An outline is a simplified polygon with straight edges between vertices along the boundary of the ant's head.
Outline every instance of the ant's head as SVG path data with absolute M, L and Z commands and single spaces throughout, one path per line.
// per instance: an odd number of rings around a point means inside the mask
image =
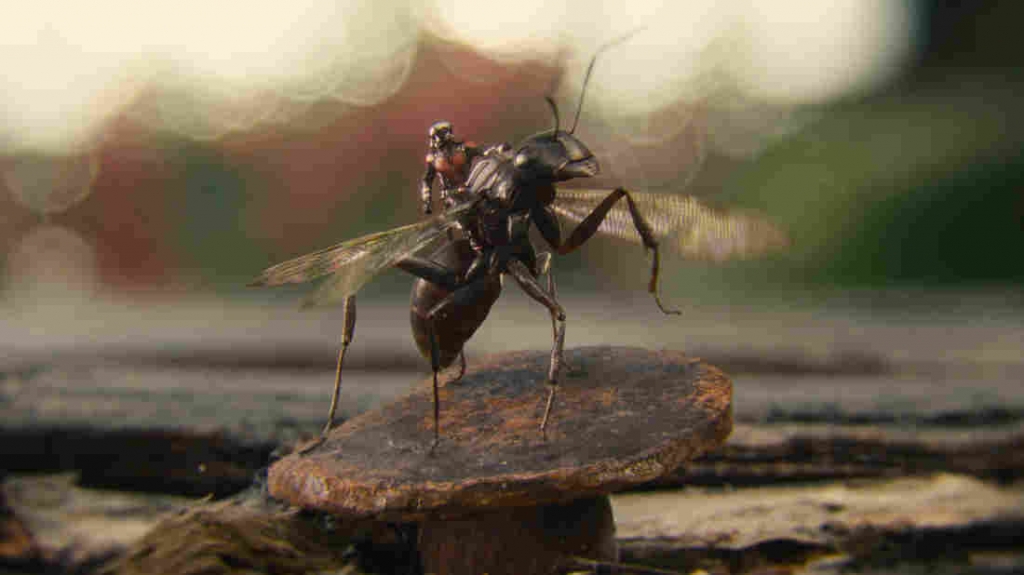
M 550 106 L 555 120 L 555 127 L 549 132 L 544 132 L 527 138 L 517 149 L 514 159 L 515 168 L 523 178 L 562 181 L 574 178 L 595 176 L 599 171 L 599 164 L 594 156 L 583 142 L 573 134 L 575 127 L 568 132 L 559 129 L 559 115 L 557 105 L 549 96 L 546 100 Z
M 560 130 L 538 134 L 526 139 L 515 152 L 514 165 L 517 171 L 534 179 L 545 179 L 553 181 L 562 181 L 574 178 L 595 176 L 600 170 L 597 160 L 587 147 L 573 134 Z
M 551 109 L 556 123 L 553 130 L 532 136 L 524 141 L 517 150 L 514 159 L 515 168 L 521 177 L 532 179 L 544 179 L 552 181 L 562 181 L 579 177 L 591 177 L 597 175 L 599 168 L 597 160 L 583 142 L 574 135 L 580 116 L 587 87 L 598 57 L 603 51 L 632 37 L 640 29 L 636 29 L 601 46 L 592 57 L 587 67 L 580 93 L 572 126 L 568 132 L 559 129 L 560 121 L 557 105 L 551 97 L 545 98 Z
M 438 121 L 431 125 L 428 133 L 430 146 L 434 149 L 441 149 L 445 144 L 454 139 L 453 129 L 451 123 L 446 121 Z

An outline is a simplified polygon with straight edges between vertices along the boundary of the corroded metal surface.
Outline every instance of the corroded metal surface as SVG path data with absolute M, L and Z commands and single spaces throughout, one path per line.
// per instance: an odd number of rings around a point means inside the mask
M 270 467 L 269 484 L 272 495 L 292 503 L 345 516 L 413 519 L 426 516 L 456 516 L 492 508 L 557 502 L 613 492 L 669 474 L 684 462 L 721 444 L 731 430 L 731 382 L 720 370 L 680 352 L 604 347 L 567 350 L 568 363 L 545 441 L 538 429 L 547 392 L 544 382 L 549 356 L 544 352 L 521 352 L 492 356 L 477 363 L 462 379 L 441 388 L 441 442 L 431 454 L 432 407 L 429 385 L 422 385 L 407 397 L 346 422 L 312 452 L 287 456 Z

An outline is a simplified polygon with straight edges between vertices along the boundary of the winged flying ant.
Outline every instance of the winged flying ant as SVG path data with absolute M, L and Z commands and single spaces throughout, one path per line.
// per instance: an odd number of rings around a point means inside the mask
M 410 225 L 353 239 L 270 267 L 250 285 L 274 285 L 305 282 L 323 276 L 331 276 L 306 302 L 320 304 L 344 300 L 345 318 L 331 407 L 321 440 L 331 428 L 339 394 L 344 356 L 355 332 L 355 294 L 369 279 L 394 266 L 417 277 L 413 290 L 411 312 L 413 335 L 422 354 L 430 360 L 433 373 L 433 448 L 439 441 L 438 373 L 461 357 L 464 371 L 463 346 L 483 322 L 501 291 L 502 276 L 511 276 L 526 294 L 549 310 L 553 325 L 553 342 L 547 380 L 549 390 L 539 430 L 546 433 L 564 360 L 566 313 L 557 298 L 548 268 L 550 254 L 538 254 L 528 235 L 532 225 L 553 251 L 563 255 L 574 251 L 596 233 L 618 237 L 641 245 L 652 254 L 648 289 L 662 313 L 680 313 L 665 308 L 658 293 L 661 244 L 687 257 L 718 260 L 753 255 L 787 244 L 785 234 L 760 217 L 715 211 L 691 197 L 634 192 L 624 189 L 557 189 L 561 181 L 595 176 L 600 169 L 597 160 L 584 143 L 574 135 L 587 85 L 598 54 L 612 44 L 607 44 L 590 60 L 571 130 L 560 130 L 557 106 L 548 97 L 555 119 L 555 129 L 529 137 L 516 148 L 503 144 L 481 149 L 455 140 L 448 122 L 436 122 L 431 128 L 431 150 L 420 191 L 425 214 L 429 212 L 434 175 L 441 176 L 443 213 Z M 576 227 L 563 239 L 558 218 Z M 548 271 L 548 288 L 541 285 L 538 277 Z

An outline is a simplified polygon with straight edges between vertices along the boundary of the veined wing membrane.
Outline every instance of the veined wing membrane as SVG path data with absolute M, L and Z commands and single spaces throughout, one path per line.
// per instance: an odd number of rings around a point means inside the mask
M 249 285 L 254 286 L 271 286 L 306 282 L 329 275 L 329 279 L 304 301 L 304 305 L 320 305 L 342 301 L 347 297 L 356 293 L 368 281 L 404 257 L 421 251 L 443 236 L 446 231 L 457 225 L 459 217 L 474 206 L 468 202 L 449 209 L 445 214 L 427 220 L 381 232 L 363 236 L 277 264 L 267 269 Z
M 765 218 L 752 214 L 734 213 L 713 209 L 691 196 L 629 192 L 639 211 L 651 226 L 654 236 L 663 247 L 693 259 L 718 261 L 751 257 L 788 246 L 789 242 L 786 233 Z M 552 208 L 563 222 L 575 225 L 580 222 L 611 193 L 611 189 L 559 189 Z M 640 244 L 641 240 L 632 221 L 626 199 L 622 198 L 611 209 L 598 228 L 598 233 Z

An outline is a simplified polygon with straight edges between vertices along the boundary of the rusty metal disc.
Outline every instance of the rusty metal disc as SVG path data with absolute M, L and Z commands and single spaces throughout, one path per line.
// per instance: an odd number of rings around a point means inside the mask
M 617 491 L 664 476 L 690 459 L 720 445 L 731 431 L 731 382 L 719 369 L 678 352 L 616 347 L 590 347 L 565 351 L 567 362 L 545 441 L 538 428 L 547 395 L 546 377 L 549 353 L 536 351 L 500 354 L 485 358 L 469 370 L 462 380 L 441 387 L 441 441 L 432 454 L 432 399 L 429 381 L 404 398 L 352 419 L 331 433 L 325 442 L 309 453 L 289 455 L 271 466 L 269 477 L 270 494 L 292 503 L 350 517 L 376 517 L 408 521 L 427 516 L 458 516 L 510 506 L 524 506 L 561 502 Z

